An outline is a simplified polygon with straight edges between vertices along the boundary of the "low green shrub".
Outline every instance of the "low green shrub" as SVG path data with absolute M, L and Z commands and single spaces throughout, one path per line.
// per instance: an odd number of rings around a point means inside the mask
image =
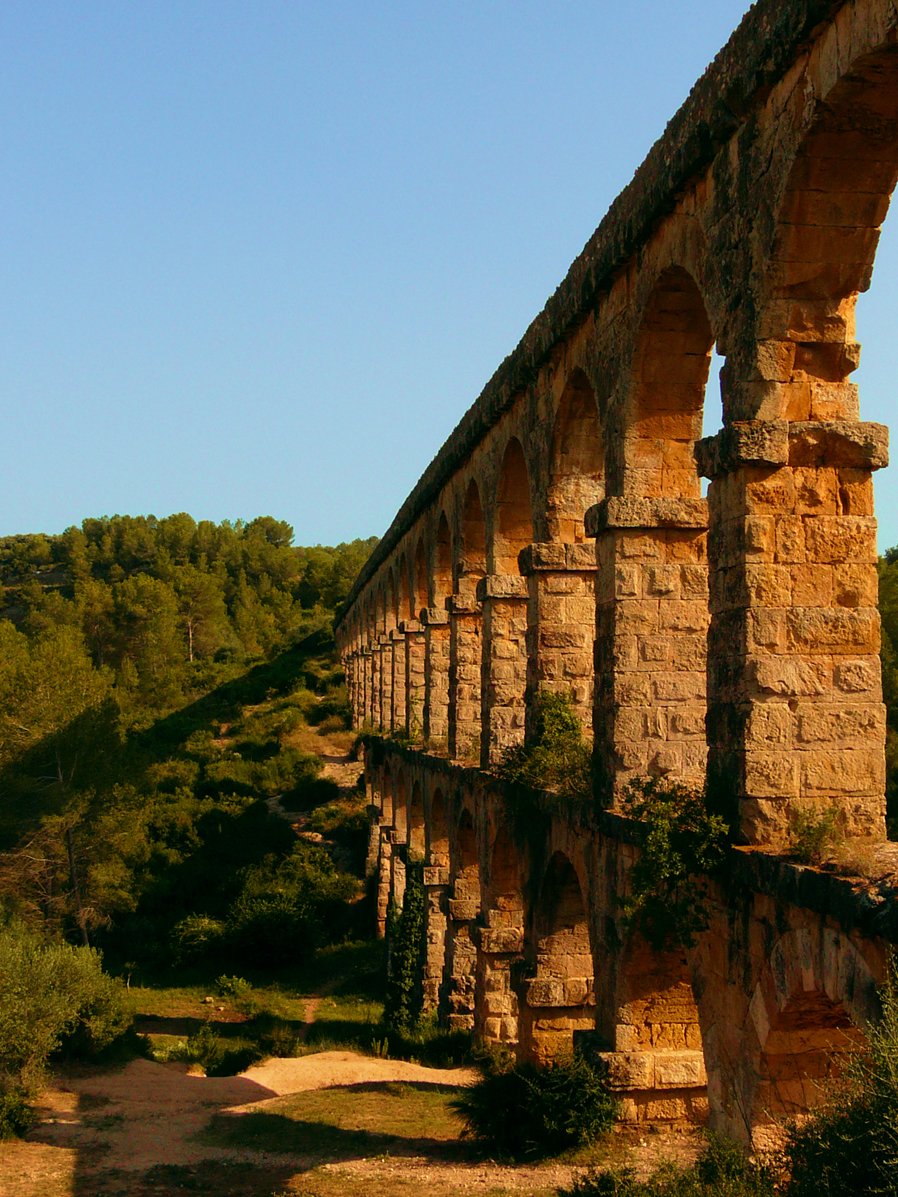
M 29 1100 L 29 1094 L 26 1089 L 14 1085 L 5 1091 L 0 1088 L 0 1140 L 24 1136 L 36 1123 L 38 1117 Z
M 728 827 L 721 817 L 709 812 L 703 792 L 659 778 L 644 778 L 631 783 L 623 805 L 624 812 L 635 820 L 641 852 L 630 873 L 631 893 L 622 905 L 626 919 L 658 950 L 678 946 L 692 946 L 695 936 L 707 926 L 707 878 L 720 868 L 726 856 L 728 841 Z
M 812 807 L 804 809 L 797 808 L 790 813 L 790 853 L 800 862 L 806 864 L 819 864 L 841 839 L 840 830 L 841 813 L 838 807 Z
M 0 1123 L 5 1134 L 20 1132 L 27 1122 L 26 1106 L 42 1083 L 49 1058 L 57 1052 L 78 1058 L 93 1057 L 123 1037 L 132 1022 L 121 983 L 103 973 L 99 953 L 87 948 L 76 948 L 62 942 L 48 942 L 17 922 L 0 927 Z
M 509 749 L 498 767 L 499 776 L 508 781 L 520 783 L 533 789 L 550 791 L 566 798 L 589 803 L 592 796 L 591 750 L 583 738 L 581 723 L 569 694 L 546 691 L 539 694 L 536 701 L 535 735 L 528 743 Z
M 559 1190 L 560 1197 L 774 1197 L 779 1191 L 771 1170 L 749 1160 L 740 1147 L 718 1137 L 712 1135 L 707 1146 L 694 1165 L 688 1167 L 666 1164 L 657 1169 L 645 1180 L 638 1179 L 632 1169 L 591 1169 L 570 1187 Z
M 225 941 L 225 922 L 206 915 L 195 914 L 184 917 L 170 931 L 169 941 L 173 958 L 178 963 L 187 963 L 207 958 L 215 955 L 223 950 Z
M 252 984 L 243 977 L 237 976 L 220 975 L 216 980 L 215 984 L 219 994 L 223 997 L 235 999 L 246 998 L 252 991 Z
M 531 1064 L 504 1065 L 502 1061 L 486 1061 L 483 1078 L 451 1103 L 465 1121 L 464 1135 L 478 1140 L 490 1150 L 515 1159 L 553 1155 L 569 1148 L 592 1142 L 610 1130 L 617 1113 L 617 1103 L 608 1088 L 606 1070 L 575 1054 L 571 1059 L 541 1067 Z

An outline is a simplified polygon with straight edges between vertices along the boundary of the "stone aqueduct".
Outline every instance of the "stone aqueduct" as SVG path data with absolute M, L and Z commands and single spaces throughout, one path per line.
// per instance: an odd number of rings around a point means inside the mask
M 848 837 L 867 847 L 885 840 L 884 751 L 872 472 L 886 463 L 886 429 L 861 421 L 855 385 L 854 301 L 869 284 L 879 232 L 898 173 L 898 11 L 890 0 L 759 0 L 706 72 L 546 305 L 431 463 L 358 579 L 337 626 L 356 722 L 370 728 L 365 755 L 381 927 L 390 900 L 401 902 L 408 857 L 424 857 L 427 900 L 424 1000 L 454 1024 L 543 1060 L 569 1050 L 577 1032 L 590 1031 L 605 1050 L 629 1120 L 699 1118 L 708 1107 L 714 1127 L 759 1141 L 780 1115 L 801 1111 L 871 1017 L 898 928 L 895 894 L 788 862 L 783 851 L 795 811 L 837 806 Z M 628 929 L 619 909 L 636 851 L 631 821 L 615 811 L 628 780 L 645 775 L 702 785 L 737 828 L 724 882 L 713 885 L 710 924 L 692 949 L 655 952 Z M 489 768 L 532 731 L 534 696 L 544 689 L 569 692 L 594 743 L 598 802 L 585 814 L 537 801 L 523 836 L 513 797 Z M 703 402 L 713 346 L 721 355 L 722 429 L 701 440 Z

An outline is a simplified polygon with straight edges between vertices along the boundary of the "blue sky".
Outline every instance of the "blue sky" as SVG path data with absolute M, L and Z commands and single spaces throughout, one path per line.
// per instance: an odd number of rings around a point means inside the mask
M 246 0 L 5 1 L 0 8 L 0 222 L 0 392 L 6 414 L 0 480 L 0 533 L 58 531 L 90 515 L 186 512 L 215 520 L 270 514 L 293 523 L 298 543 L 329 542 L 382 533 L 427 463 L 551 293 L 612 201 L 744 12 L 742 0 L 633 0 L 627 7 L 602 0 L 486 0 L 362 2 Z M 890 316 L 898 299 L 898 232 L 887 225 L 871 291 L 858 308 L 863 416 L 886 421 L 898 357 Z M 898 491 L 885 474 L 877 486 L 882 548 L 898 542 Z

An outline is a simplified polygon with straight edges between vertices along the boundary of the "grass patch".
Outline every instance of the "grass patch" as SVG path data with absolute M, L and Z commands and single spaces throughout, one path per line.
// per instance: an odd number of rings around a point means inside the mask
M 363 1158 L 387 1154 L 458 1160 L 473 1157 L 474 1149 L 460 1141 L 462 1122 L 450 1105 L 460 1094 L 458 1087 L 419 1083 L 381 1082 L 338 1087 L 293 1095 L 267 1105 L 265 1111 L 239 1114 L 223 1113 L 215 1115 L 203 1141 L 221 1147 L 298 1155 L 320 1163 Z

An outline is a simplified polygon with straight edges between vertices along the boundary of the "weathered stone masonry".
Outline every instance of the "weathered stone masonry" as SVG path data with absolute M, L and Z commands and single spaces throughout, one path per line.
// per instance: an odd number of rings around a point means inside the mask
M 759 0 L 690 95 L 539 315 L 427 469 L 358 579 L 337 627 L 356 721 L 368 728 L 367 778 L 378 830 L 370 845 L 382 928 L 390 899 L 401 901 L 408 853 L 424 856 L 427 897 L 426 1000 L 450 1021 L 538 1060 L 559 1055 L 585 1032 L 606 1052 L 629 1119 L 711 1118 L 715 1126 L 762 1142 L 778 1118 L 808 1108 L 820 1080 L 873 1014 L 890 944 L 898 939 L 895 901 L 782 860 L 796 812 L 836 808 L 848 839 L 869 851 L 884 840 L 884 752 L 872 473 L 887 462 L 887 429 L 860 420 L 853 307 L 869 283 L 880 229 L 898 173 L 898 17 L 888 0 Z M 712 925 L 689 953 L 656 954 L 629 934 L 618 913 L 636 851 L 628 822 L 614 811 L 630 779 L 647 775 L 706 785 L 710 800 L 729 812 L 737 837 L 726 885 L 714 891 Z M 527 822 L 488 769 L 533 731 L 534 697 L 545 689 L 569 693 L 593 742 L 600 813 L 578 816 L 543 810 Z M 722 355 L 720 432 L 700 439 L 713 346 Z

